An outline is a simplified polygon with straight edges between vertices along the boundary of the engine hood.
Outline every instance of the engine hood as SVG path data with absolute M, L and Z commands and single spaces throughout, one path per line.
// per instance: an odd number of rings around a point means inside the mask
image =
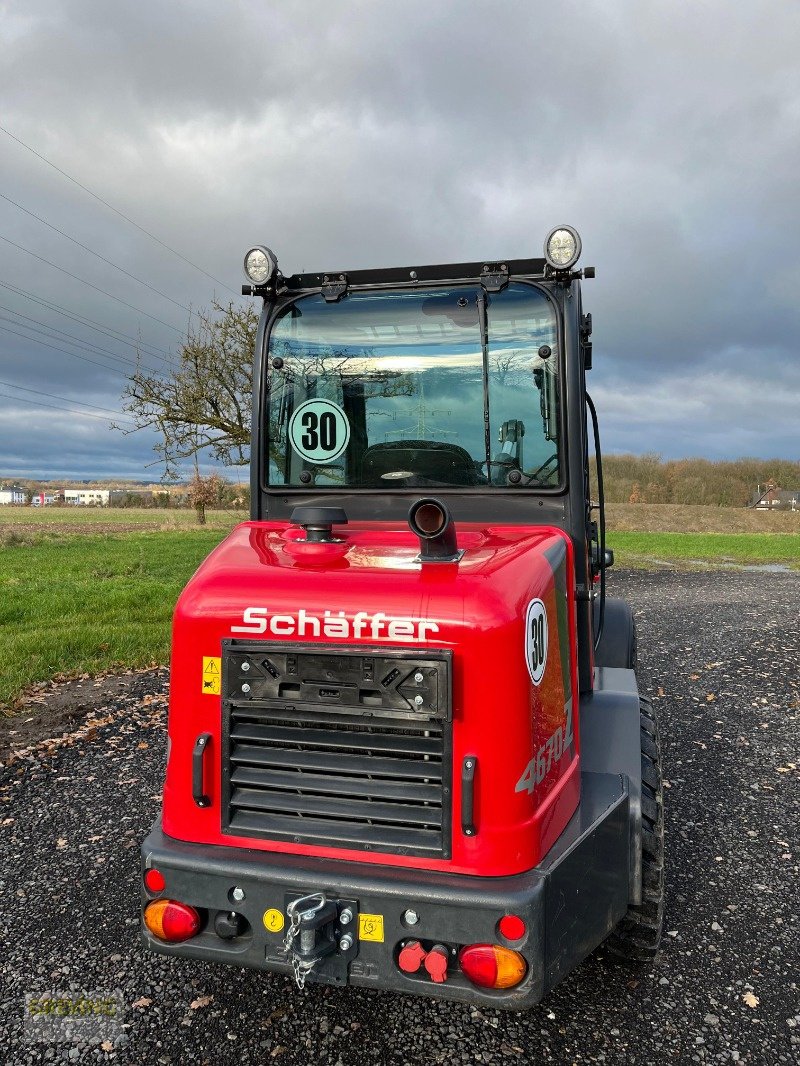
M 169 727 L 171 746 L 165 791 L 164 829 L 180 839 L 364 860 L 360 852 L 285 841 L 254 840 L 221 832 L 221 763 L 225 757 L 223 692 L 213 675 L 233 641 L 324 647 L 329 655 L 339 645 L 369 649 L 448 650 L 452 660 L 452 784 L 449 858 L 440 860 L 372 854 L 369 861 L 495 875 L 516 873 L 534 865 L 560 833 L 577 805 L 579 782 L 578 737 L 571 718 L 578 701 L 575 686 L 575 613 L 571 541 L 557 528 L 458 523 L 459 562 L 421 564 L 418 538 L 407 528 L 390 523 L 354 523 L 337 532 L 335 543 L 307 543 L 303 529 L 283 523 L 247 522 L 236 528 L 201 565 L 178 600 L 174 623 Z M 199 733 L 210 735 L 209 806 L 201 811 L 192 803 L 191 752 Z M 462 832 L 460 814 L 463 761 L 477 757 L 475 809 L 479 829 L 473 838 Z
M 517 618 L 533 573 L 546 564 L 545 553 L 565 541 L 559 529 L 459 524 L 458 543 L 463 555 L 458 563 L 420 563 L 418 538 L 408 530 L 385 523 L 363 523 L 338 533 L 334 543 L 308 543 L 302 530 L 282 523 L 253 523 L 239 525 L 202 564 L 179 599 L 176 615 L 185 621 L 209 618 L 230 635 L 400 643 L 451 642 L 461 627 L 474 627 L 483 614 L 494 629 L 500 621 Z

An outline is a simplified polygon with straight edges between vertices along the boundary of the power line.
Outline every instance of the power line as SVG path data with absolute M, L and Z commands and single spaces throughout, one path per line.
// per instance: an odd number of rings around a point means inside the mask
M 70 241 L 78 247 L 86 251 L 132 280 L 138 283 L 182 309 L 191 313 L 191 309 L 150 284 L 146 281 L 130 273 L 120 266 L 50 223 L 40 216 L 24 207 L 4 194 L 0 193 L 0 197 L 20 210 Z
M 120 420 L 133 425 L 135 423 L 121 412 L 117 412 L 105 407 L 89 403 L 85 401 L 80 401 L 70 398 L 37 390 L 0 380 L 0 385 L 16 389 L 30 393 L 62 401 L 66 403 L 76 404 L 82 407 L 89 407 L 115 416 Z
M 40 255 L 0 234 L 0 239 L 19 250 L 23 251 L 39 261 L 49 265 L 63 274 L 85 285 L 127 307 L 165 326 L 176 333 L 182 336 L 182 331 L 173 325 L 114 295 L 86 280 L 70 272 Z
M 43 403 L 39 401 L 28 400 L 24 398 L 0 392 L 0 397 L 8 399 L 12 399 L 16 402 L 23 402 L 37 407 L 54 409 L 66 414 L 99 419 L 111 423 L 115 422 L 117 419 L 102 415 L 97 415 L 87 411 L 80 411 L 68 410 L 62 407 L 52 404 Z
M 40 345 L 82 360 L 122 376 L 127 379 L 129 375 L 123 371 L 74 352 L 55 346 L 10 329 L 6 326 L 0 325 L 0 330 L 12 334 L 28 341 L 32 341 Z
M 51 327 L 48 324 L 21 314 L 0 304 L 0 310 L 4 310 L 17 317 L 25 320 L 24 324 L 0 315 L 0 321 L 4 321 L 44 335 L 50 339 L 60 340 L 62 336 L 68 338 L 66 342 L 92 354 L 100 354 L 119 362 L 147 370 L 154 374 L 158 374 L 162 372 L 143 362 L 139 362 L 123 357 L 90 342 L 85 342 L 71 334 Z M 28 321 L 39 325 L 28 325 Z M 45 326 L 40 330 L 38 326 Z M 53 336 L 57 333 L 61 336 Z
M 67 342 L 93 354 L 105 355 L 113 360 L 135 366 L 140 365 L 154 373 L 160 372 L 144 363 L 135 361 L 117 354 L 92 342 L 83 340 L 65 331 L 59 330 L 38 319 L 32 318 L 0 304 L 0 310 L 4 310 L 15 316 L 25 320 L 24 324 L 0 315 L 0 320 L 10 322 L 14 325 L 23 325 L 26 329 L 43 334 L 51 339 L 60 340 L 67 337 Z M 45 328 L 39 330 L 38 325 Z M 26 323 L 33 323 L 36 325 L 30 325 Z
M 69 174 L 1 125 L 0 130 L 38 158 L 127 222 L 188 265 L 236 296 L 240 295 L 228 286 L 161 240 Z
M 0 286 L 26 299 L 55 312 L 80 324 L 87 325 L 112 339 L 127 342 L 132 342 L 136 348 L 150 349 L 149 353 L 171 361 L 174 357 L 168 352 L 148 342 L 103 325 L 95 320 L 71 311 L 51 301 L 46 300 L 12 284 L 0 280 Z

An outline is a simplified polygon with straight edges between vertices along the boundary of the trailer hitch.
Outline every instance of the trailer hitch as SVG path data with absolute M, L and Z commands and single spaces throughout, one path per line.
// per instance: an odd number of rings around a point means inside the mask
M 289 924 L 284 940 L 282 951 L 290 960 L 295 981 L 299 989 L 303 989 L 308 975 L 328 957 L 335 953 L 351 955 L 355 946 L 355 929 L 351 932 L 347 928 L 352 923 L 355 928 L 355 908 L 350 902 L 327 899 L 323 891 L 303 896 L 290 902 L 286 910 Z

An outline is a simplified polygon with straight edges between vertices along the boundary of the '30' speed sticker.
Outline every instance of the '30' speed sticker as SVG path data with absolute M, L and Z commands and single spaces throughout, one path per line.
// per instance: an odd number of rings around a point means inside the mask
M 525 626 L 525 648 L 526 660 L 529 674 L 534 685 L 539 685 L 544 674 L 547 659 L 548 639 L 548 625 L 546 607 L 540 599 L 532 599 L 527 608 Z

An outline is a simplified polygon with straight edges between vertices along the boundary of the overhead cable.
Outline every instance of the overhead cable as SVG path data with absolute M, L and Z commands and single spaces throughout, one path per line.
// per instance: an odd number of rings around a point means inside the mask
M 42 334 L 50 339 L 59 341 L 63 338 L 67 338 L 66 342 L 92 354 L 99 354 L 118 362 L 129 365 L 137 369 L 143 369 L 158 375 L 163 372 L 141 361 L 137 361 L 115 354 L 109 350 L 77 338 L 73 335 L 49 326 L 37 319 L 30 318 L 0 304 L 0 310 L 4 310 L 17 317 L 12 319 L 0 315 L 0 321 L 4 321 L 31 331 Z M 24 322 L 17 322 L 16 318 L 24 319 Z M 44 325 L 44 329 L 38 328 Z
M 118 374 L 126 378 L 131 376 L 124 371 L 93 360 L 87 357 L 47 343 L 10 329 L 6 326 L 0 325 L 0 330 L 12 334 L 28 341 L 32 341 L 42 346 L 50 348 L 54 350 L 100 367 L 105 370 Z
M 192 311 L 188 306 L 174 299 L 144 280 L 134 275 L 96 251 L 47 221 L 40 216 L 21 205 L 4 194 L 0 192 L 0 198 L 6 201 L 55 232 L 69 240 L 78 247 L 92 255 L 119 272 L 180 308 L 190 313 Z
M 38 395 L 85 407 L 89 407 L 115 416 L 121 420 L 131 424 L 135 424 L 133 420 L 127 418 L 123 412 L 117 412 L 105 407 L 59 395 L 49 393 L 8 382 L 0 380 L 0 385 Z
M 63 407 L 38 401 L 28 400 L 24 398 L 0 392 L 0 397 L 32 405 L 38 407 L 55 409 L 65 414 L 75 415 L 81 417 L 88 417 L 103 420 L 110 423 L 114 423 L 118 420 L 111 417 L 98 414 L 94 414 L 88 411 L 82 411 L 68 410 Z M 0 407 L 0 414 L 2 410 Z
M 151 343 L 104 325 L 96 320 L 68 309 L 52 301 L 47 300 L 15 285 L 0 280 L 0 286 L 28 300 L 81 324 L 87 325 L 111 338 L 133 343 L 138 348 L 150 349 L 149 353 L 171 361 L 174 357 L 170 353 L 156 346 Z
M 184 255 L 162 241 L 151 232 L 143 227 L 103 198 L 59 167 L 46 157 L 16 136 L 0 124 L 0 130 L 35 156 L 127 222 L 188 265 L 236 296 L 241 295 L 190 260 Z
M 181 336 L 183 332 L 177 327 L 122 299 L 104 290 L 90 282 L 76 275 L 25 247 L 0 234 L 0 240 L 22 251 L 36 259 L 54 268 L 64 275 L 84 284 L 107 297 L 157 322 Z

